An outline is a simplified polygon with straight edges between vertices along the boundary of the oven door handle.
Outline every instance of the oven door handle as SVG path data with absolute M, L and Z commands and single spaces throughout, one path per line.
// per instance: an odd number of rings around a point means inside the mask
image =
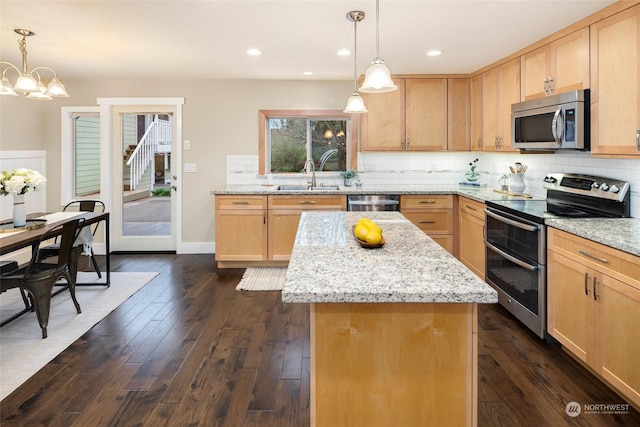
M 486 247 L 492 250 L 508 260 L 530 271 L 534 271 L 538 270 L 538 266 L 533 266 L 518 259 L 514 257 L 492 245 L 492 244 L 485 240 Z
M 485 214 L 497 220 L 516 227 L 527 231 L 534 232 L 538 230 L 538 227 L 524 224 L 510 219 L 500 215 L 496 214 L 489 210 L 485 209 Z

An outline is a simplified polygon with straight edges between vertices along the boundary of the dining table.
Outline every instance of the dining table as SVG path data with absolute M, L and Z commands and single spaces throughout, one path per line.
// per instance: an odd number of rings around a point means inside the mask
M 38 244 L 41 237 L 44 233 L 66 221 L 79 218 L 84 219 L 84 226 L 87 227 L 97 223 L 104 222 L 105 226 L 105 243 L 106 265 L 105 280 L 89 282 L 85 283 L 77 281 L 76 286 L 104 286 L 109 287 L 111 283 L 110 244 L 109 212 L 55 212 L 51 213 L 33 213 L 28 215 L 26 225 L 23 227 L 13 228 L 11 220 L 0 221 L 0 257 L 28 247 L 33 247 Z M 24 310 L 2 323 L 4 324 L 29 311 L 31 307 L 27 306 Z M 58 229 L 61 235 L 62 228 Z M 61 290 L 53 294 L 60 293 Z

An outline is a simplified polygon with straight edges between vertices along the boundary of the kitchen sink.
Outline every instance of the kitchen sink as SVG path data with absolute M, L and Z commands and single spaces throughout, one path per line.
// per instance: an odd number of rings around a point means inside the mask
M 341 188 L 337 185 L 324 185 L 312 187 L 307 185 L 280 185 L 278 188 L 279 191 L 309 191 L 338 190 Z

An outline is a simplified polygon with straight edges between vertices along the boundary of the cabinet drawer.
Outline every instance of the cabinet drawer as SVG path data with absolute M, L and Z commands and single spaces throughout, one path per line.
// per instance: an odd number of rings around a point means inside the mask
M 249 195 L 217 195 L 215 198 L 215 209 L 266 209 L 267 205 L 267 196 Z
M 578 236 L 559 230 L 549 227 L 548 230 L 548 236 L 549 250 L 562 254 L 578 262 L 626 283 L 640 290 L 640 257 L 621 251 L 606 246 Z
M 484 211 L 485 207 L 485 204 L 465 197 L 460 197 L 459 202 L 459 208 L 460 212 L 465 212 L 473 216 L 483 220 L 485 219 L 485 215 Z
M 401 204 L 400 206 L 401 210 L 408 209 L 438 209 L 447 208 L 451 209 L 453 206 L 453 195 L 401 195 Z
M 291 195 L 275 195 L 268 198 L 268 209 L 305 210 L 346 210 L 346 196 L 335 195 L 311 195 L 307 196 Z
M 452 220 L 453 216 L 451 210 L 438 210 L 434 209 L 429 211 L 411 211 L 403 212 L 403 215 L 422 230 L 428 234 L 453 234 L 453 222 Z

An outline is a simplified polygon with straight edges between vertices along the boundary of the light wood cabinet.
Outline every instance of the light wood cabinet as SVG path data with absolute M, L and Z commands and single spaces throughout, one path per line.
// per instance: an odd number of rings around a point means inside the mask
M 482 80 L 483 147 L 484 151 L 518 152 L 520 151 L 511 147 L 511 104 L 515 103 L 520 101 L 520 60 L 517 58 L 483 73 Z
M 288 261 L 291 255 L 298 227 L 299 222 L 302 212 L 315 210 L 332 211 L 342 211 L 346 210 L 346 196 L 342 195 L 273 195 L 268 197 L 268 259 L 275 261 Z
M 483 137 L 482 108 L 483 107 L 482 100 L 482 74 L 478 74 L 478 75 L 470 79 L 470 142 L 472 151 L 483 151 Z
M 447 137 L 447 149 L 450 151 L 469 151 L 471 148 L 471 92 L 470 79 L 447 79 L 448 92 L 447 113 L 446 117 L 448 134 Z
M 640 367 L 636 356 L 640 350 L 640 257 L 616 250 L 562 231 L 548 228 L 549 245 L 548 262 L 548 333 L 564 345 L 565 349 L 583 362 L 615 389 L 636 404 L 640 405 Z
M 267 259 L 267 196 L 251 195 L 217 195 L 215 199 L 215 229 L 216 241 L 215 260 L 220 261 L 262 261 Z
M 399 90 L 391 92 L 370 95 L 363 94 L 368 113 L 362 117 L 362 132 L 361 151 L 414 151 L 447 150 L 447 79 L 409 79 L 393 78 Z
M 484 203 L 479 202 L 460 196 L 458 206 L 459 206 L 458 219 L 458 259 L 472 271 L 481 278 L 485 279 L 485 274 L 486 256 L 484 240 L 485 233 L 484 230 L 485 224 Z
M 400 209 L 402 214 L 413 223 L 449 252 L 455 255 L 454 226 L 453 195 L 402 195 L 400 201 Z
M 575 90 L 589 88 L 589 27 L 580 30 L 559 39 L 526 54 L 521 57 L 522 77 L 522 99 L 528 100 Z
M 640 4 L 591 25 L 591 153 L 598 154 L 632 156 L 640 156 Z

